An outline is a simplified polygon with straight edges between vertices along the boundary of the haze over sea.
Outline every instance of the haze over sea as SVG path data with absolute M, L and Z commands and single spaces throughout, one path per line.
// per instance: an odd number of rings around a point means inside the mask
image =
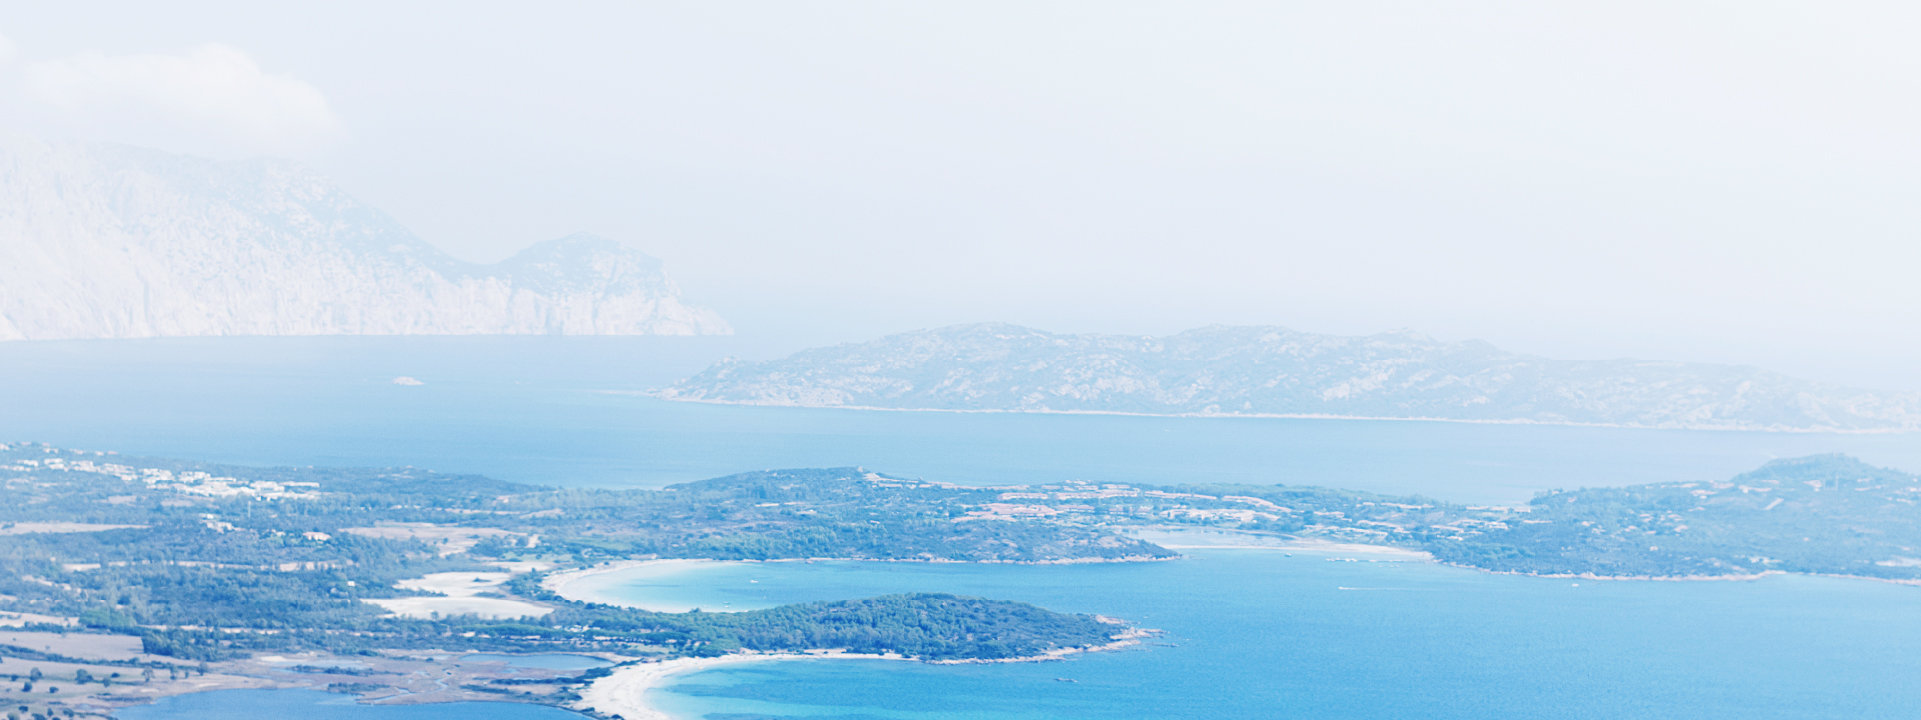
M 1911 435 L 1775 434 L 1420 422 L 874 412 L 667 403 L 640 395 L 744 348 L 729 338 L 220 338 L 139 341 L 1 344 L 0 437 L 83 448 L 256 465 L 406 465 L 554 485 L 653 486 L 763 468 L 860 465 L 895 474 L 966 483 L 1227 481 L 1324 485 L 1481 503 L 1517 503 L 1546 488 L 1725 479 L 1772 458 L 1839 451 L 1905 470 L 1921 470 L 1921 438 Z M 1778 576 L 1751 583 L 1590 582 L 1504 576 L 1418 563 L 1331 562 L 1315 553 L 1214 549 L 1171 563 L 1051 567 L 851 563 L 727 565 L 628 590 L 632 598 L 732 604 L 730 608 L 911 590 L 948 591 L 1027 601 L 1058 610 L 1110 614 L 1169 631 L 1159 646 L 1038 665 L 940 666 L 878 662 L 789 662 L 730 667 L 686 677 L 658 698 L 676 716 L 892 718 L 1907 717 L 1921 700 L 1912 648 L 1921 644 L 1921 589 L 1841 579 Z M 227 695 L 219 712 L 331 717 L 307 695 Z M 202 717 L 211 707 L 191 695 L 122 714 L 137 719 Z M 369 719 L 422 720 L 440 709 L 364 708 Z M 501 704 L 484 717 L 549 717 L 554 711 Z M 417 377 L 424 385 L 393 385 L 395 376 Z
M 411 466 L 541 484 L 650 487 L 760 469 L 859 465 L 883 472 L 968 484 L 1046 483 L 1077 479 L 1093 482 L 1233 482 L 1322 485 L 1478 503 L 1524 503 L 1536 490 L 1668 481 L 1722 480 L 1777 457 L 1846 451 L 1872 463 L 1921 471 L 1921 436 L 1905 434 L 1751 433 L 1435 422 L 896 412 L 729 406 L 666 402 L 639 394 L 695 373 L 726 354 L 766 353 L 734 337 L 278 337 L 0 343 L 0 405 L 15 410 L 0 416 L 0 437 L 88 449 L 251 465 Z M 422 386 L 394 385 L 399 376 L 417 378 Z

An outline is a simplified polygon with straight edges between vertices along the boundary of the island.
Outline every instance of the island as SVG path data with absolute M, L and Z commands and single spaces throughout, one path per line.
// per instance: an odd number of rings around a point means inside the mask
M 667 400 L 730 404 L 956 412 L 1107 413 L 1133 415 L 1352 418 L 1738 430 L 1876 432 L 1921 428 L 1921 393 L 1853 388 L 1796 378 L 1754 367 L 1630 359 L 1562 360 L 1509 352 L 1478 340 L 1442 341 L 1406 329 L 1359 337 L 1304 332 L 1277 326 L 1209 326 L 1162 337 L 1057 333 L 1002 323 L 977 323 L 906 332 L 869 341 L 806 349 L 784 358 L 752 362 L 728 358 L 655 394 Z

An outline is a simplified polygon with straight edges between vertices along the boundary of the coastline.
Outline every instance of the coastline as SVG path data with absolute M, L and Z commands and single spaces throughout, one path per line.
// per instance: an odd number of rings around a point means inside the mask
M 567 707 L 625 720 L 674 720 L 671 716 L 647 703 L 646 695 L 673 677 L 728 665 L 783 660 L 895 660 L 940 665 L 1029 663 L 1059 661 L 1076 654 L 1114 650 L 1138 644 L 1142 638 L 1153 636 L 1157 631 L 1138 628 L 1129 628 L 1104 645 L 1082 648 L 1066 648 L 1048 651 L 1039 655 L 998 659 L 966 659 L 923 661 L 894 654 L 851 653 L 843 651 L 821 651 L 767 653 L 747 651 L 710 658 L 684 658 L 623 666 L 604 677 L 596 680 L 581 692 L 581 698 Z M 1110 618 L 1102 618 L 1104 622 L 1121 623 Z
M 708 559 L 675 559 L 625 560 L 608 562 L 604 564 L 552 573 L 541 580 L 541 587 L 565 599 L 578 602 L 594 602 L 620 605 L 625 604 L 592 597 L 579 597 L 567 595 L 566 589 L 584 579 L 610 574 L 641 567 L 680 564 L 711 563 L 724 561 Z
M 1583 579 L 1599 581 L 1647 581 L 1670 582 L 1723 581 L 1756 581 L 1770 576 L 1796 574 L 1778 570 L 1770 570 L 1759 573 L 1748 574 L 1708 575 L 1677 575 L 1665 576 L 1643 575 L 1599 575 L 1591 572 L 1577 573 L 1544 573 L 1517 571 L 1504 571 L 1457 563 L 1437 562 L 1442 565 L 1476 570 L 1487 574 L 1521 576 L 1555 579 Z
M 819 659 L 905 659 L 898 656 L 840 653 L 761 653 L 745 652 L 710 658 L 683 658 L 624 666 L 605 677 L 596 680 L 581 692 L 581 699 L 569 705 L 572 709 L 591 711 L 600 715 L 628 720 L 674 720 L 670 716 L 648 704 L 645 695 L 672 677 L 727 665 L 775 660 Z
M 679 610 L 644 607 L 620 598 L 604 597 L 578 591 L 570 596 L 568 589 L 584 579 L 650 566 L 732 563 L 784 563 L 828 561 L 929 564 L 970 564 L 1063 565 L 1179 561 L 1183 556 L 1176 555 L 1167 557 L 1145 556 L 1125 556 L 1117 558 L 1070 558 L 1036 561 L 1013 561 L 991 560 L 977 561 L 868 558 L 782 558 L 766 560 L 725 560 L 702 558 L 680 558 L 612 561 L 604 564 L 552 573 L 542 580 L 541 587 L 569 601 L 598 603 L 665 612 L 684 612 Z M 736 610 L 718 609 L 709 612 L 740 612 Z
M 1361 416 L 1308 413 L 1159 413 L 1095 410 L 906 408 L 850 405 L 815 405 L 672 397 L 664 395 L 661 391 L 634 391 L 600 390 L 596 393 L 649 397 L 666 401 L 740 406 L 899 412 L 931 412 L 973 414 L 1010 413 L 1072 415 L 1102 415 L 1148 417 L 1282 419 L 1429 422 L 1499 425 L 1565 426 L 1643 430 L 1673 430 L 1737 432 L 1861 434 L 1867 435 L 1921 432 L 1921 428 L 1887 428 L 1853 429 L 1813 427 L 1762 427 L 1738 425 L 1648 425 L 1613 423 L 1559 422 L 1524 419 L 1475 419 L 1428 417 Z
M 1477 570 L 1489 574 L 1523 576 L 1557 579 L 1584 579 L 1602 581 L 1704 582 L 1719 581 L 1757 581 L 1772 576 L 1788 576 L 1792 575 L 1876 582 L 1911 587 L 1921 586 L 1921 579 L 1886 578 L 1869 576 L 1828 573 L 1811 573 L 1780 570 L 1769 570 L 1758 573 L 1718 575 L 1681 575 L 1663 576 L 1641 575 L 1632 576 L 1598 575 L 1591 572 L 1575 574 L 1571 573 L 1558 573 L 1550 574 L 1514 571 L 1501 571 L 1454 563 L 1437 563 L 1444 565 Z
M 1334 554 L 1358 554 L 1388 556 L 1400 561 L 1434 562 L 1435 558 L 1428 552 L 1399 546 L 1339 541 L 1322 538 L 1285 535 L 1221 528 L 1166 525 L 1135 526 L 1117 531 L 1120 535 L 1150 542 L 1169 550 L 1266 550 Z

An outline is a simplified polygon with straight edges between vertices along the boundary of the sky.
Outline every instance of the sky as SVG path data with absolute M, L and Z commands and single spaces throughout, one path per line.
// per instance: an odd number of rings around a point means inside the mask
M 1754 364 L 1817 380 L 1921 391 L 1921 211 L 1921 9 L 1894 3 L 994 2 L 397 3 L 81 2 L 0 8 L 0 130 L 125 143 L 218 157 L 286 156 L 315 167 L 458 258 L 493 263 L 532 243 L 582 230 L 612 237 L 663 259 L 687 296 L 782 351 L 958 322 L 1007 321 L 1056 331 L 1164 334 L 1211 324 L 1269 324 L 1352 336 L 1402 328 L 1560 358 L 1632 357 Z

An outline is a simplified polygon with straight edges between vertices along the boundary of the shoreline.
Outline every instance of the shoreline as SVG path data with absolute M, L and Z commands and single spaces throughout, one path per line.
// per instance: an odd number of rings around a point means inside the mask
M 1815 577 L 1874 582 L 1913 587 L 1921 586 L 1921 579 L 1884 578 L 1880 577 L 1826 573 L 1811 573 L 1780 570 L 1769 570 L 1758 573 L 1718 575 L 1671 575 L 1663 576 L 1641 575 L 1599 575 L 1591 572 L 1579 573 L 1555 573 L 1551 574 L 1516 571 L 1502 571 L 1461 564 L 1436 561 L 1441 565 L 1477 570 L 1489 574 L 1561 579 L 1584 579 L 1600 581 L 1696 582 L 1728 581 L 1733 582 L 1757 581 L 1773 576 L 1792 576 Z
M 1317 542 L 1302 542 L 1280 545 L 1236 544 L 1230 545 L 1160 545 L 1170 549 L 1197 550 L 1267 550 L 1327 554 L 1345 554 L 1385 556 L 1397 562 L 1438 562 L 1431 553 L 1394 546 L 1372 545 L 1361 543 Z
M 1423 562 L 1497 575 L 1602 581 L 1689 582 L 1736 582 L 1757 581 L 1772 576 L 1798 575 L 1869 581 L 1906 586 L 1921 586 L 1921 579 L 1906 579 L 1824 573 L 1799 573 L 1782 570 L 1767 570 L 1759 573 L 1716 575 L 1600 575 L 1592 572 L 1570 573 L 1548 573 L 1495 569 L 1443 561 L 1426 552 L 1394 546 L 1307 540 L 1303 539 L 1281 544 L 1161 545 L 1169 549 L 1184 550 L 1269 550 L 1317 553 L 1383 555 L 1400 562 Z M 944 561 L 849 558 L 822 558 L 758 560 L 672 559 L 614 561 L 604 565 L 555 573 L 542 581 L 542 587 L 574 602 L 592 602 L 644 609 L 650 609 L 618 599 L 568 596 L 563 590 L 578 580 L 644 566 L 670 564 L 840 561 L 861 562 L 1014 564 L 1045 565 L 1171 561 L 1183 559 L 1185 555 L 1166 558 L 1075 559 L 1060 561 L 1021 562 L 1005 561 Z M 937 664 L 958 661 L 928 661 Z M 728 610 L 712 612 L 745 612 Z
M 1754 581 L 1777 575 L 1806 574 L 1777 570 L 1770 570 L 1759 573 L 1734 575 L 1668 575 L 1664 576 L 1644 575 L 1599 575 L 1592 572 L 1574 573 L 1542 573 L 1522 571 L 1505 571 L 1455 563 L 1435 561 L 1440 565 L 1476 570 L 1487 574 L 1545 578 L 1552 579 L 1583 579 L 1599 581 L 1701 582 L 1720 581 Z M 1858 579 L 1874 579 L 1870 578 L 1853 578 Z
M 1398 561 L 1436 562 L 1436 558 L 1429 552 L 1401 546 L 1332 540 L 1320 537 L 1310 537 L 1222 528 L 1169 525 L 1133 526 L 1131 531 L 1124 529 L 1115 531 L 1125 537 L 1152 542 L 1160 547 L 1172 550 L 1272 550 L 1314 553 L 1382 555 L 1394 557 Z M 1148 537 L 1154 534 L 1169 536 L 1158 540 Z M 1209 544 L 1210 536 L 1218 537 L 1221 541 Z
M 1883 428 L 1861 429 L 1739 426 L 1649 425 L 1610 423 L 1558 422 L 1523 419 L 1474 419 L 1423 417 L 1359 416 L 1309 413 L 1156 413 L 1095 410 L 904 408 L 848 405 L 810 405 L 676 397 L 665 396 L 661 391 L 629 391 L 601 390 L 597 393 L 649 397 L 665 401 L 755 407 L 904 412 L 932 412 L 974 414 L 1009 413 L 1049 415 L 1103 415 L 1143 417 L 1284 419 L 1425 422 L 1501 425 L 1560 426 L 1662 431 L 1751 432 L 1817 434 L 1897 434 L 1921 432 L 1921 428 Z
M 725 560 L 706 558 L 679 558 L 614 561 L 599 565 L 555 572 L 542 579 L 540 587 L 569 601 L 606 604 L 660 612 L 683 612 L 651 608 L 620 598 L 601 597 L 584 593 L 569 595 L 567 589 L 582 580 L 643 567 L 674 564 L 737 563 L 786 563 L 839 561 L 856 562 L 928 564 L 1002 564 L 1043 566 L 1118 563 L 1157 562 L 1180 560 L 1185 556 L 1178 555 L 1166 557 L 1144 556 L 1126 556 L 1118 558 L 1074 558 L 1038 561 L 972 561 L 932 559 L 832 558 L 781 558 L 766 560 Z M 707 612 L 744 612 L 748 610 L 705 610 Z
M 571 709 L 589 711 L 605 717 L 621 718 L 625 720 L 674 720 L 670 716 L 650 705 L 645 697 L 648 692 L 662 685 L 672 677 L 728 665 L 776 660 L 823 659 L 905 659 L 898 656 L 840 653 L 765 653 L 743 652 L 712 658 L 683 658 L 624 666 L 605 677 L 596 680 L 581 691 L 581 699 L 568 705 Z
M 627 560 L 614 561 L 599 565 L 551 573 L 541 580 L 540 587 L 565 599 L 576 602 L 591 602 L 636 607 L 622 603 L 612 603 L 600 599 L 569 596 L 566 592 L 566 588 L 584 579 L 610 574 L 641 567 L 674 564 L 683 564 L 727 562 L 713 559 L 671 559 Z
M 1129 628 L 1105 644 L 1091 647 L 1050 650 L 1039 655 L 996 659 L 919 660 L 895 654 L 850 653 L 843 651 L 769 652 L 746 651 L 710 658 L 684 658 L 629 665 L 614 670 L 612 674 L 596 680 L 581 692 L 581 699 L 569 704 L 568 708 L 626 720 L 675 720 L 671 716 L 649 704 L 646 699 L 647 693 L 662 686 L 673 677 L 725 666 L 745 663 L 787 660 L 891 660 L 943 665 L 1031 663 L 1061 661 L 1072 655 L 1116 650 L 1135 645 L 1159 632 L 1140 628 Z

